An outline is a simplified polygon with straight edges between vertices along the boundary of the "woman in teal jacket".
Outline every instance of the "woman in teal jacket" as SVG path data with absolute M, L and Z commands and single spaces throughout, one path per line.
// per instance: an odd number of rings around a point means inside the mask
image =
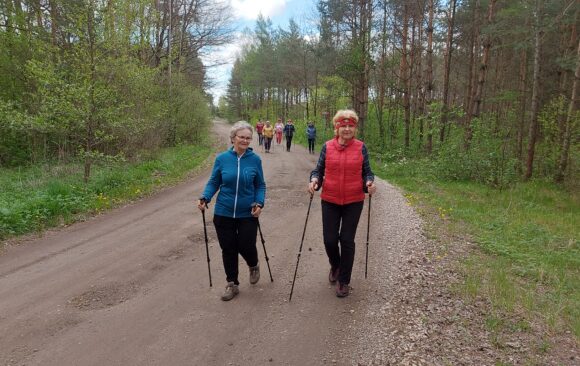
M 240 121 L 233 125 L 230 132 L 230 138 L 233 145 L 230 149 L 219 154 L 216 158 L 211 175 L 201 196 L 198 203 L 198 208 L 203 211 L 217 191 L 219 192 L 215 205 L 213 220 L 221 249 L 226 277 L 228 283 L 221 299 L 228 302 L 239 293 L 238 268 L 238 254 L 245 260 L 250 270 L 250 283 L 254 284 L 258 282 L 260 276 L 256 243 L 257 228 L 258 218 L 264 205 L 266 188 L 260 157 L 249 147 L 253 133 L 252 127 L 246 121 Z

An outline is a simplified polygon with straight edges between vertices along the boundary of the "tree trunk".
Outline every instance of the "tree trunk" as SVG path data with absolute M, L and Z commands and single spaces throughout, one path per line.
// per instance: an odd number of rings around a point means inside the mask
M 14 17 L 13 10 L 13 5 L 12 0 L 7 0 L 5 3 L 6 5 L 4 17 L 5 28 L 7 33 L 10 35 L 14 33 L 13 18 Z M 8 37 L 8 41 L 10 41 L 12 37 Z
M 543 6 L 543 0 L 536 0 L 535 43 L 533 75 L 532 94 L 531 117 L 527 152 L 526 171 L 524 177 L 527 181 L 531 178 L 533 173 L 533 166 L 536 140 L 537 140 L 539 100 L 539 85 L 540 73 L 541 51 L 541 42 L 543 34 L 542 25 L 541 13 Z
M 84 176 L 84 182 L 87 183 L 90 177 L 93 155 L 94 137 L 94 119 L 96 111 L 95 98 L 96 76 L 95 53 L 95 42 L 94 15 L 94 5 L 93 0 L 90 0 L 87 12 L 87 28 L 90 66 L 89 87 L 89 99 L 88 114 L 86 124 L 85 149 Z
M 317 68 L 315 73 L 314 84 L 315 82 L 314 91 L 313 110 L 313 114 L 316 119 L 318 112 L 318 68 Z
M 432 123 L 432 116 L 431 105 L 433 97 L 433 34 L 434 4 L 434 0 L 429 0 L 429 12 L 427 32 L 427 60 L 425 96 L 426 114 L 426 122 L 427 136 L 426 151 L 431 154 L 433 146 Z
M 425 90 L 423 82 L 422 58 L 423 46 L 422 48 L 423 36 L 423 12 L 416 12 L 413 22 L 413 32 L 411 54 L 411 74 L 414 75 L 415 85 L 412 86 L 414 93 L 413 102 L 414 100 L 414 108 L 412 108 L 412 128 L 419 115 L 419 132 L 418 139 L 419 147 L 423 147 L 424 129 L 425 102 Z M 417 30 L 417 34 L 415 37 L 415 27 Z
M 404 8 L 402 31 L 402 52 L 400 76 L 402 84 L 403 99 L 404 119 L 404 145 L 405 149 L 408 149 L 410 145 L 410 99 L 409 95 L 410 89 L 410 81 L 407 51 L 408 29 L 408 7 L 406 2 Z
M 15 16 L 16 14 L 15 20 L 18 29 L 21 34 L 26 34 L 30 32 L 30 31 L 27 27 L 25 21 L 24 10 L 23 12 L 22 4 L 20 0 L 13 0 L 14 4 Z
M 304 75 L 303 73 L 304 79 L 303 86 L 305 94 L 306 112 L 306 120 L 310 119 L 309 108 L 308 87 L 307 66 L 307 51 L 305 46 L 303 49 L 303 69 Z
M 486 35 L 483 43 L 483 54 L 479 69 L 477 84 L 472 99 L 472 105 L 470 109 L 470 112 L 467 117 L 465 125 L 465 148 L 468 149 L 471 142 L 473 132 L 471 124 L 472 119 L 479 117 L 481 111 L 482 97 L 489 60 L 489 56 L 491 48 L 491 39 L 490 35 Z M 488 10 L 488 15 L 487 19 L 488 25 L 492 23 L 494 15 L 494 7 L 497 0 L 490 0 Z
M 562 182 L 565 176 L 569 154 L 572 135 L 572 130 L 575 128 L 578 121 L 578 91 L 580 80 L 580 43 L 579 41 L 577 56 L 575 73 L 566 120 L 565 127 L 564 137 L 555 178 L 556 182 Z
M 473 29 L 470 42 L 470 54 L 468 83 L 468 87 L 466 95 L 465 107 L 466 119 L 469 114 L 471 109 L 473 93 L 474 93 L 474 83 L 476 72 L 476 63 L 477 55 L 479 55 L 480 44 L 479 40 L 480 36 L 480 0 L 476 0 L 473 11 L 472 18 Z
M 562 32 L 562 58 L 570 58 L 576 51 L 577 41 L 576 21 L 573 24 L 561 27 Z M 564 103 L 561 106 L 558 116 L 558 139 L 557 146 L 563 149 L 566 143 L 567 129 L 569 114 Z M 561 67 L 560 70 L 561 75 L 559 84 L 559 94 L 564 101 L 567 98 L 570 87 L 568 82 L 569 76 L 574 77 L 574 73 L 569 71 L 565 68 Z M 575 14 L 575 20 L 578 20 L 579 10 Z M 556 176 L 560 173 L 556 172 Z M 572 79 L 572 84 L 575 82 Z
M 516 155 L 518 162 L 517 166 L 521 174 L 521 169 L 523 153 L 523 142 L 525 130 L 526 108 L 526 86 L 527 64 L 527 52 L 524 47 L 520 52 L 520 68 L 519 73 L 520 113 L 518 120 L 517 138 L 516 145 Z
M 381 148 L 385 146 L 386 138 L 386 131 L 384 123 L 384 112 L 386 89 L 386 68 L 387 46 L 387 33 L 388 11 L 387 3 L 385 0 L 382 4 L 383 8 L 383 14 L 381 26 L 381 49 L 379 65 L 379 69 L 377 75 L 377 99 L 376 103 L 377 121 L 379 128 L 380 144 Z
M 40 29 L 42 29 L 44 24 L 43 25 L 42 7 L 41 0 L 37 0 L 34 4 L 34 9 L 36 18 L 37 26 Z
M 456 8 L 456 0 L 451 0 L 450 8 L 447 14 L 447 23 L 448 27 L 447 30 L 446 47 L 444 64 L 443 93 L 442 100 L 441 123 L 439 139 L 442 143 L 445 139 L 445 132 L 448 121 L 449 99 L 451 60 L 453 47 L 454 24 Z
M 354 109 L 357 113 L 359 118 L 358 127 L 359 134 L 364 140 L 366 122 L 368 110 L 368 90 L 370 70 L 369 60 L 370 56 L 370 39 L 372 15 L 372 0 L 355 0 L 354 21 L 351 28 L 352 38 L 355 43 L 355 47 L 360 51 L 360 58 L 359 60 L 361 69 L 353 81 L 353 96 L 352 100 Z
M 51 41 L 53 46 L 57 46 L 57 43 L 58 11 L 57 7 L 56 0 L 49 0 L 50 15 L 51 37 Z

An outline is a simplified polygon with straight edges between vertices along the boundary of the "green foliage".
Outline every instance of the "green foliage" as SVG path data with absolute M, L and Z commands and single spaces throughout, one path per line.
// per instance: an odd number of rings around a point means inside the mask
M 519 177 L 517 173 L 517 161 L 514 157 L 513 148 L 504 134 L 509 132 L 498 130 L 488 121 L 484 122 L 480 119 L 472 120 L 473 128 L 473 142 L 470 146 L 469 150 L 465 151 L 463 130 L 454 130 L 443 144 L 437 144 L 432 156 L 427 156 L 421 146 L 417 148 L 408 150 L 404 148 L 400 138 L 395 141 L 396 145 L 382 151 L 375 139 L 371 137 L 367 143 L 370 147 L 372 153 L 380 160 L 384 162 L 401 166 L 401 169 L 412 169 L 418 165 L 414 162 L 410 168 L 406 166 L 409 161 L 420 161 L 422 175 L 430 176 L 449 181 L 472 181 L 482 183 L 493 187 L 504 188 L 518 181 Z M 374 130 L 370 128 L 372 137 Z
M 192 33 L 190 42 L 183 42 L 173 63 L 178 63 L 169 76 L 165 42 L 149 36 L 155 32 L 167 32 L 159 22 L 164 10 L 145 0 L 126 1 L 122 0 L 111 6 L 102 2 L 51 2 L 43 12 L 22 12 L 10 2 L 0 2 L 3 24 L 0 28 L 0 117 L 0 166 L 21 166 L 57 160 L 62 163 L 83 160 L 86 167 L 121 156 L 131 158 L 148 149 L 152 151 L 164 146 L 199 140 L 205 135 L 209 119 L 209 108 L 203 87 L 204 69 L 199 57 L 198 49 L 192 49 L 190 43 L 199 48 L 209 42 L 216 45 L 226 41 L 228 30 L 220 14 L 212 13 L 201 19 L 177 17 L 173 29 L 174 33 L 202 24 L 209 26 L 201 39 Z M 202 12 L 216 4 L 204 4 L 198 9 Z M 173 90 L 169 93 L 168 76 L 173 78 Z M 52 12 L 53 5 L 58 7 L 57 12 Z M 22 6 L 30 7 L 25 1 Z M 57 19 L 50 18 L 57 13 Z
M 25 113 L 18 110 L 13 102 L 6 102 L 0 99 L 0 137 L 0 166 L 16 166 L 26 162 L 31 154 L 32 150 L 27 138 L 31 132 L 30 128 L 34 120 Z
M 580 338 L 580 234 L 577 223 L 580 215 L 580 200 L 576 191 L 569 191 L 554 184 L 542 181 L 515 184 L 505 190 L 499 190 L 480 183 L 465 181 L 450 181 L 425 172 L 432 172 L 429 161 L 400 160 L 387 162 L 375 162 L 374 169 L 381 176 L 403 187 L 412 195 L 430 207 L 429 212 L 436 212 L 447 229 L 461 236 L 469 236 L 483 250 L 464 263 L 465 285 L 462 292 L 470 298 L 480 296 L 489 299 L 498 313 L 524 312 L 527 319 L 534 322 L 538 316 L 554 330 L 570 329 Z
M 336 75 L 331 76 L 322 77 L 320 81 L 320 86 L 318 92 L 320 103 L 323 108 L 330 113 L 330 118 L 332 118 L 337 110 L 347 108 L 350 102 L 349 93 L 350 95 L 350 88 L 346 80 Z
M 83 184 L 83 168 L 80 164 L 36 165 L 23 169 L 0 169 L 0 185 L 3 189 L 0 193 L 0 240 L 12 236 L 42 230 L 46 228 L 75 221 L 86 215 L 101 211 L 141 197 L 154 191 L 160 187 L 176 183 L 206 160 L 211 150 L 208 143 L 192 145 L 181 145 L 161 151 L 149 159 L 132 163 L 118 162 L 96 167 L 93 179 L 87 184 Z
M 541 111 L 538 117 L 541 139 L 537 146 L 536 151 L 537 157 L 534 162 L 534 167 L 538 176 L 554 176 L 558 165 L 561 152 L 562 144 L 561 137 L 562 139 L 564 122 L 567 118 L 568 100 L 561 96 L 552 99 Z
M 170 101 L 173 112 L 171 116 L 176 126 L 176 143 L 189 142 L 197 142 L 207 135 L 209 130 L 211 117 L 208 98 L 202 94 L 200 90 L 188 84 L 185 80 L 179 79 L 175 84 L 175 93 Z
M 493 127 L 484 123 L 479 119 L 474 119 L 472 123 L 473 129 L 473 142 L 467 152 L 464 147 L 463 134 L 457 133 L 453 134 L 444 145 L 440 146 L 436 151 L 432 167 L 434 175 L 443 179 L 455 181 L 469 180 L 497 187 L 505 187 L 515 182 L 518 178 L 517 171 L 517 160 L 513 158 L 508 141 L 499 134 L 493 131 Z

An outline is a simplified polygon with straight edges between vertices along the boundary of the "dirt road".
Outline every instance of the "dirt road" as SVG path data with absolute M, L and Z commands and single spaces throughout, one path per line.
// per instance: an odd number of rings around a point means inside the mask
M 152 197 L 8 249 L 0 258 L 0 365 L 84 366 L 123 365 L 439 365 L 494 365 L 499 360 L 528 360 L 531 353 L 522 339 L 517 341 L 523 346 L 501 350 L 489 344 L 479 305 L 467 306 L 449 294 L 447 284 L 456 277 L 452 271 L 440 266 L 440 249 L 422 236 L 422 222 L 399 191 L 382 180 L 377 181 L 379 190 L 373 198 L 368 279 L 363 279 L 367 220 L 366 202 L 357 235 L 357 251 L 351 284 L 354 288 L 350 297 L 338 299 L 327 281 L 328 265 L 322 243 L 320 201 L 318 193 L 314 198 L 292 302 L 288 299 L 309 198 L 306 188 L 308 174 L 318 156 L 308 154 L 303 147 L 294 146 L 291 153 L 274 144 L 273 154 L 261 154 L 267 183 L 267 199 L 261 222 L 274 280 L 270 282 L 262 249 L 258 241 L 262 275 L 259 284 L 250 286 L 245 266 L 241 266 L 240 295 L 228 303 L 218 299 L 226 283 L 213 224 L 208 222 L 213 288 L 209 288 L 201 215 L 193 203 L 203 189 L 210 170 L 178 186 L 163 191 Z M 559 352 L 555 364 L 568 364 L 577 354 L 577 346 L 560 342 L 565 352 Z M 228 125 L 215 123 L 219 136 L 227 136 Z M 447 247 L 444 256 L 451 258 L 452 250 Z
M 288 153 L 281 146 L 274 145 L 272 154 L 262 154 L 259 148 L 255 149 L 262 157 L 268 187 L 266 207 L 261 220 L 274 281 L 270 282 L 261 245 L 259 251 L 263 276 L 256 286 L 249 285 L 245 266 L 241 267 L 241 294 L 231 302 L 223 302 L 218 299 L 226 283 L 213 224 L 208 223 L 213 287 L 209 288 L 201 215 L 193 204 L 206 182 L 209 170 L 192 180 L 139 202 L 9 249 L 0 259 L 0 365 L 258 365 L 262 364 L 297 365 L 331 363 L 333 353 L 348 325 L 342 318 L 354 312 L 367 294 L 356 290 L 350 298 L 338 299 L 326 280 L 328 267 L 321 241 L 319 197 L 314 200 L 292 303 L 287 301 L 308 203 L 308 196 L 305 190 L 309 171 L 313 168 L 316 158 L 297 145 Z M 357 263 L 353 277 L 353 287 L 363 281 L 364 267 Z M 216 124 L 220 134 L 226 137 L 228 126 Z M 364 219 L 360 226 L 366 228 Z

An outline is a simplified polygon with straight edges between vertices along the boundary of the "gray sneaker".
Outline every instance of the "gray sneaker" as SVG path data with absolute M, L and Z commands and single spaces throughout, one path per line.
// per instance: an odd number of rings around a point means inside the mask
M 251 284 L 255 284 L 259 281 L 260 277 L 260 273 L 259 266 L 257 263 L 257 265 L 253 267 L 249 267 L 250 269 L 250 282 Z
M 228 301 L 232 299 L 238 294 L 239 294 L 239 290 L 238 285 L 235 285 L 234 282 L 228 282 L 224 293 L 221 297 L 221 300 L 226 301 Z

